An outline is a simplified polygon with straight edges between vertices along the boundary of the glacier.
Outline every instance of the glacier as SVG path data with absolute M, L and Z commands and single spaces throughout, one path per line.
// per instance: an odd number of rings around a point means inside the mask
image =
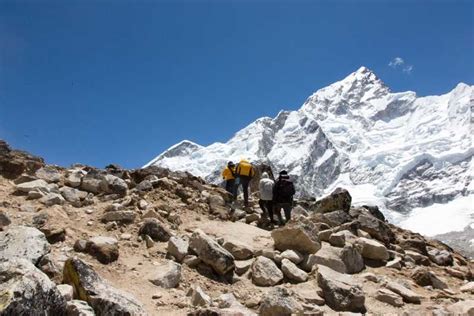
M 149 162 L 144 167 L 156 165 L 178 171 L 187 171 L 210 182 L 220 184 L 220 171 L 229 160 L 238 161 L 244 157 L 257 164 L 264 163 L 270 165 L 274 171 L 286 169 L 294 180 L 301 197 L 320 197 L 340 185 L 350 191 L 355 204 L 370 204 L 379 206 L 391 221 L 411 229 L 433 235 L 463 228 L 474 223 L 474 208 L 471 203 L 474 190 L 472 182 L 473 167 L 472 158 L 474 151 L 472 136 L 474 101 L 474 86 L 460 83 L 451 91 L 443 95 L 419 97 L 415 92 L 393 92 L 369 68 L 363 67 L 339 81 L 318 90 L 307 99 L 298 111 L 282 111 L 274 118 L 266 117 L 260 118 L 238 132 L 225 143 L 214 143 L 205 147 L 187 140 L 173 146 Z M 428 230 L 423 230 L 422 225 L 428 224 L 429 212 L 436 214 L 435 219 L 442 221 L 442 207 L 451 208 L 444 216 L 453 218 L 445 224 L 434 225 Z

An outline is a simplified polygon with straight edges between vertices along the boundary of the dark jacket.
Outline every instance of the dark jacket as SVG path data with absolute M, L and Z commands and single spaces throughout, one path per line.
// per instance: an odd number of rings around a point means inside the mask
M 290 181 L 289 176 L 285 175 L 281 175 L 278 179 L 275 184 L 273 191 L 273 201 L 277 203 L 292 203 L 293 201 L 293 196 L 295 192 L 294 184 Z

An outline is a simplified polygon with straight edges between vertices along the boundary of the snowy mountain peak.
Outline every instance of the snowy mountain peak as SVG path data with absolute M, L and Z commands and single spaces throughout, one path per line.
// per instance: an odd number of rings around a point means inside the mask
M 471 107 L 474 102 L 474 87 L 462 83 L 450 92 L 440 96 L 419 97 L 413 92 L 394 93 L 368 68 L 363 66 L 343 79 L 317 91 L 296 111 L 282 111 L 274 118 L 260 118 L 238 132 L 227 143 L 215 143 L 206 147 L 187 141 L 177 144 L 153 160 L 147 165 L 157 165 L 176 170 L 188 171 L 217 184 L 220 180 L 220 171 L 228 160 L 250 159 L 254 163 L 264 163 L 270 165 L 275 171 L 287 169 L 295 181 L 300 196 L 318 196 L 329 192 L 339 185 L 350 189 L 354 202 L 377 204 L 381 207 L 407 213 L 412 209 L 428 207 L 433 203 L 454 201 L 474 194 L 471 174 L 474 169 L 472 158 L 474 151 L 471 134 Z

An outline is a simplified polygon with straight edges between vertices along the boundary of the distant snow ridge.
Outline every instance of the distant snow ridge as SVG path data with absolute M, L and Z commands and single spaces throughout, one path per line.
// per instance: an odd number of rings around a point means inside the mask
M 344 79 L 319 90 L 309 97 L 298 111 L 282 111 L 274 118 L 264 117 L 257 120 L 237 133 L 226 143 L 215 143 L 206 147 L 188 141 L 184 141 L 170 148 L 146 165 L 157 165 L 175 170 L 188 171 L 209 181 L 216 183 L 220 182 L 220 171 L 228 160 L 238 161 L 242 158 L 269 164 L 276 170 L 286 169 L 293 177 L 302 196 L 319 196 L 338 186 L 345 186 L 353 194 L 355 202 L 377 204 L 382 207 L 407 213 L 414 208 L 426 207 L 434 203 L 443 203 L 473 194 L 472 176 L 474 169 L 472 161 L 474 150 L 472 139 L 471 115 L 474 108 L 474 87 L 460 82 L 450 93 L 439 96 L 417 97 L 415 92 L 394 93 L 369 69 L 362 67 Z

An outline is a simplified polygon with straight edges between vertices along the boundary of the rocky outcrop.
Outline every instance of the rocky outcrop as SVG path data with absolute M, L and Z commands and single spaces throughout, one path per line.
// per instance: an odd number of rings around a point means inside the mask
M 64 268 L 64 282 L 73 286 L 76 294 L 76 298 L 88 302 L 97 315 L 147 315 L 141 303 L 137 301 L 134 297 L 127 293 L 113 287 L 104 280 L 88 265 L 78 258 L 71 258 L 66 261 Z
M 311 207 L 311 211 L 318 213 L 326 213 L 334 211 L 340 210 L 348 212 L 350 208 L 352 199 L 348 191 L 342 188 L 336 188 L 330 195 L 319 200 Z
M 203 262 L 210 266 L 219 274 L 224 275 L 232 271 L 235 267 L 234 262 L 234 256 L 221 246 L 214 240 L 200 230 L 196 230 L 192 235 L 190 239 L 189 246 L 198 256 Z
M 31 261 L 19 258 L 13 258 L 5 262 L 0 262 L 0 315 L 65 315 L 66 311 L 66 301 L 54 283 L 43 273 L 32 264 Z

